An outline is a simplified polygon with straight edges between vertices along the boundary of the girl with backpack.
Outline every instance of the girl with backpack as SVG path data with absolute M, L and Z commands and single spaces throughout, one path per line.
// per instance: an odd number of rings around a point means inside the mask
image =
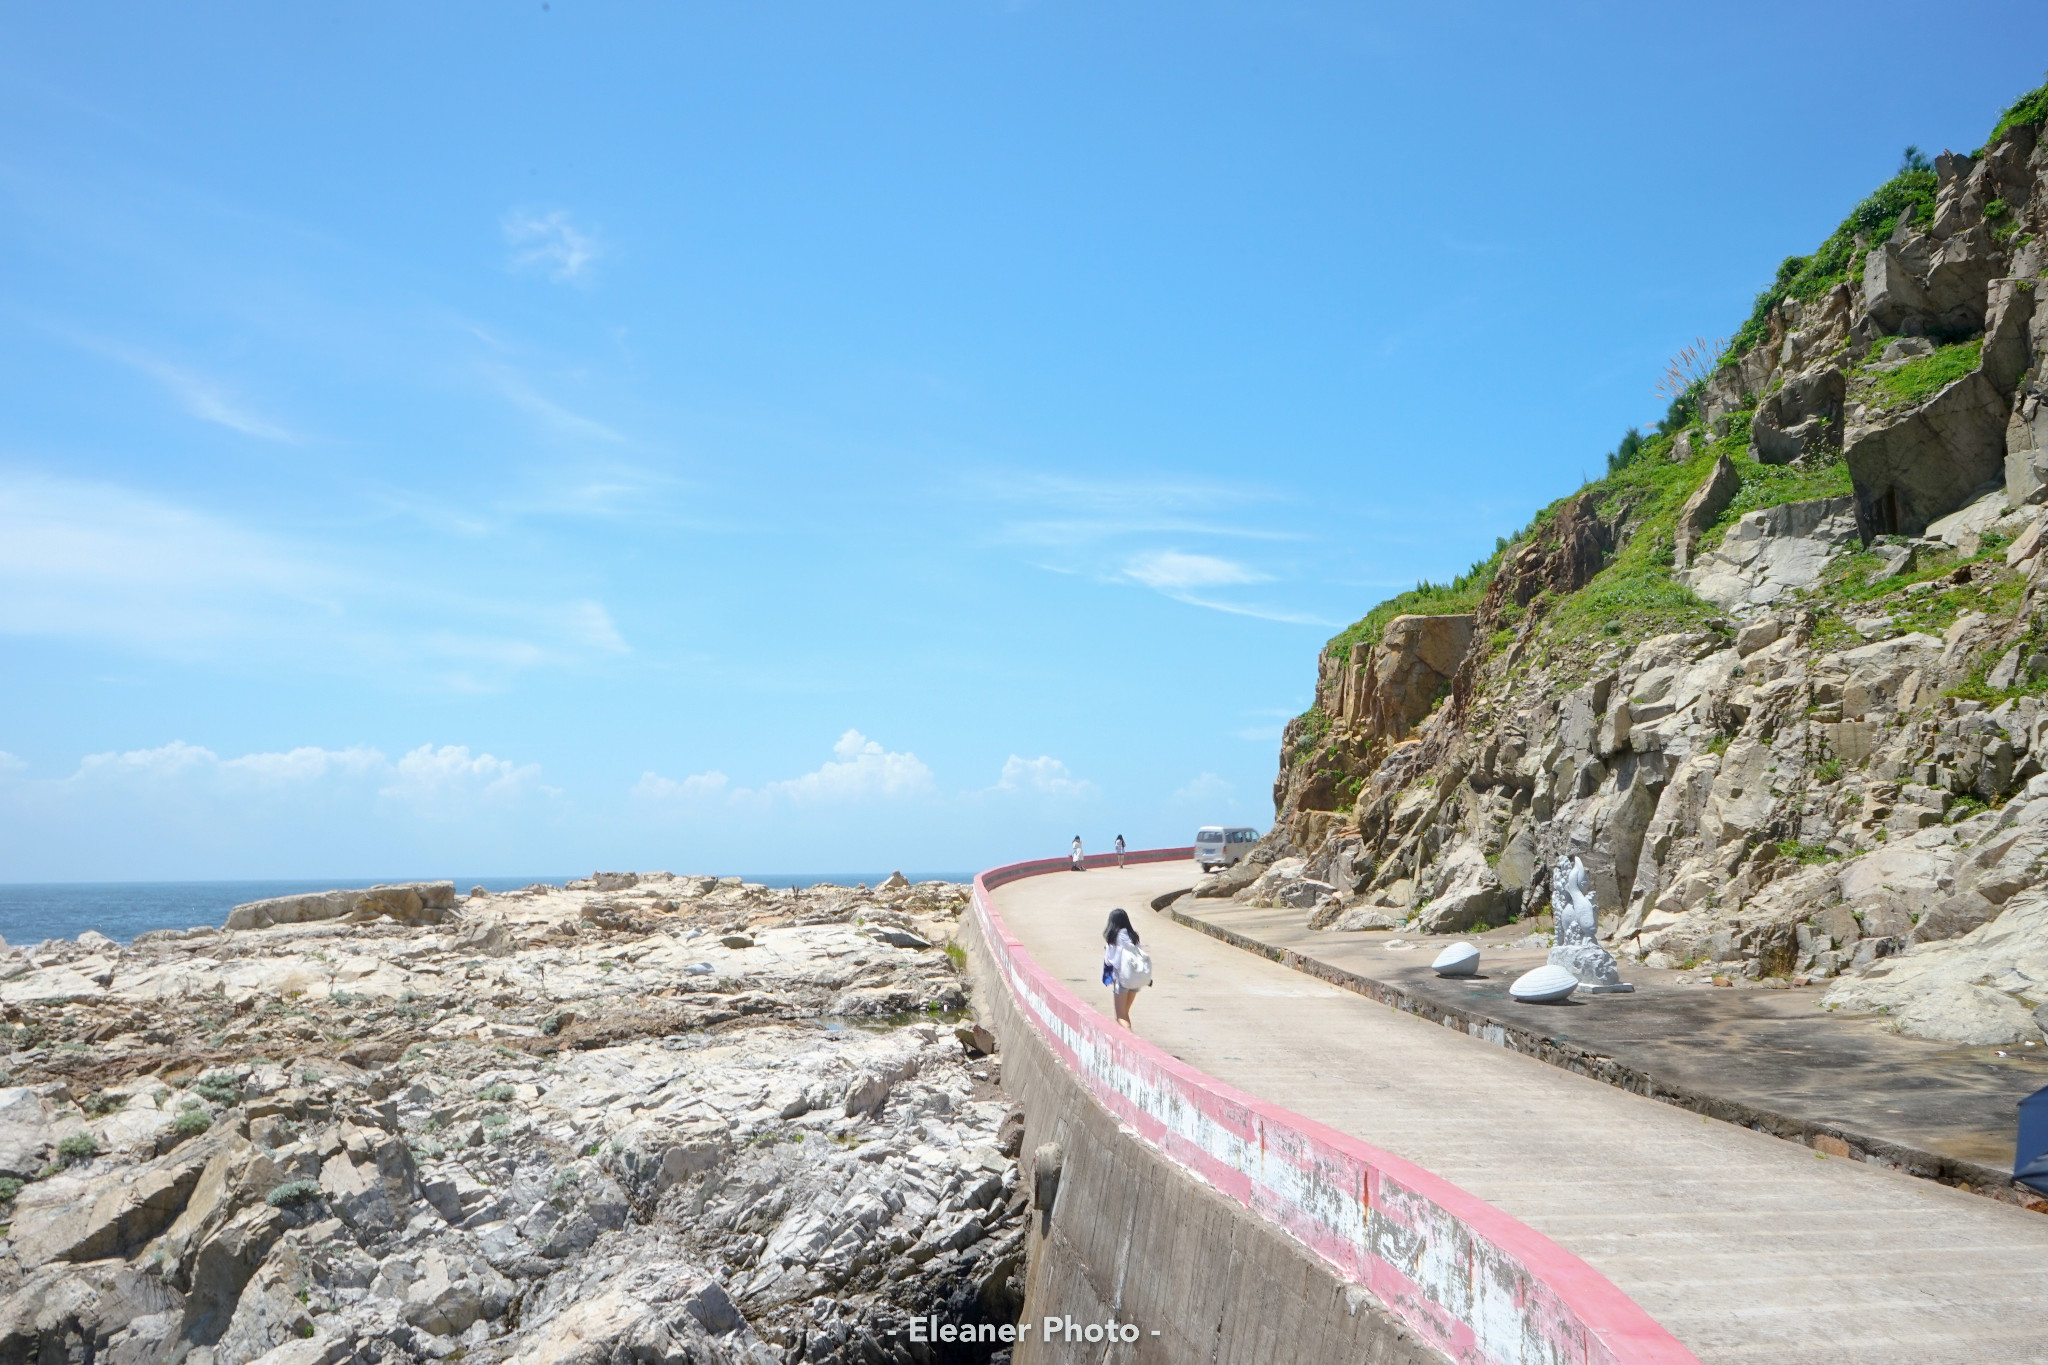
M 1137 992 L 1151 981 L 1151 966 L 1149 958 L 1140 945 L 1140 938 L 1124 909 L 1116 908 L 1110 914 L 1103 935 L 1106 946 L 1103 959 L 1103 984 L 1112 989 L 1115 1018 L 1120 1026 L 1131 1030 L 1130 1009 Z

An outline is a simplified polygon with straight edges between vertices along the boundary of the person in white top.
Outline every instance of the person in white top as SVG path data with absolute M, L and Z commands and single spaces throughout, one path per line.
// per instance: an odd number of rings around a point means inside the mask
M 1082 838 L 1077 834 L 1072 841 L 1071 852 L 1071 870 L 1078 871 L 1086 871 L 1083 849 Z
M 1115 1019 L 1120 1026 L 1131 1030 L 1130 1010 L 1137 991 L 1119 989 L 1116 983 L 1116 962 L 1120 949 L 1127 945 L 1135 949 L 1141 941 L 1124 908 L 1111 910 L 1103 935 L 1106 946 L 1103 959 L 1103 984 L 1112 990 Z
M 1114 849 L 1119 869 L 1125 867 L 1124 858 L 1126 845 L 1123 837 L 1120 833 L 1115 840 Z

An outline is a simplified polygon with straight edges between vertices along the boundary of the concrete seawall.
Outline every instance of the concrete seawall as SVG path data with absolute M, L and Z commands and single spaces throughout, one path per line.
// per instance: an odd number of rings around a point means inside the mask
M 1054 1142 L 1063 1155 L 1050 1207 L 1038 1210 L 1020 1361 L 1397 1362 L 1443 1360 L 1561 1365 L 1565 1362 L 1693 1362 L 1694 1356 L 1585 1263 L 1497 1210 L 1407 1162 L 1225 1086 L 1114 1026 L 1031 960 L 1004 925 L 989 892 L 1019 878 L 1066 869 L 1063 859 L 999 868 L 977 879 L 974 907 L 962 938 L 972 957 L 981 1012 L 1003 1042 L 1004 1084 L 1025 1106 L 1027 1153 Z M 1128 1325 L 1123 1346 L 1043 1338 L 1047 1318 Z M 1131 855 L 1142 863 L 1188 858 L 1188 849 Z

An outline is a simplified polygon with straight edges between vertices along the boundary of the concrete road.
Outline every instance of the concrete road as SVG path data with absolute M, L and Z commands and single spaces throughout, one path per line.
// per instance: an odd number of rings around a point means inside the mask
M 1152 956 L 1156 979 L 1132 1009 L 1137 1032 L 1209 1075 L 1419 1163 L 1545 1234 L 1597 1268 L 1706 1362 L 2048 1363 L 2048 1217 L 1795 1145 L 1642 1098 L 1429 1024 L 1178 925 L 1148 910 L 1151 897 L 1195 881 L 1193 865 L 1167 864 L 1032 877 L 994 892 L 997 908 L 1033 958 L 1107 1016 L 1109 995 L 1100 985 L 1101 930 L 1110 907 L 1128 908 Z

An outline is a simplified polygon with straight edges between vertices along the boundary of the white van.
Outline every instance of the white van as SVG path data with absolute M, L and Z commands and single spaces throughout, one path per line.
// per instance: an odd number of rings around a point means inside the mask
M 1194 858 L 1205 873 L 1234 865 L 1249 853 L 1260 837 L 1258 831 L 1248 828 L 1202 827 L 1196 835 Z

